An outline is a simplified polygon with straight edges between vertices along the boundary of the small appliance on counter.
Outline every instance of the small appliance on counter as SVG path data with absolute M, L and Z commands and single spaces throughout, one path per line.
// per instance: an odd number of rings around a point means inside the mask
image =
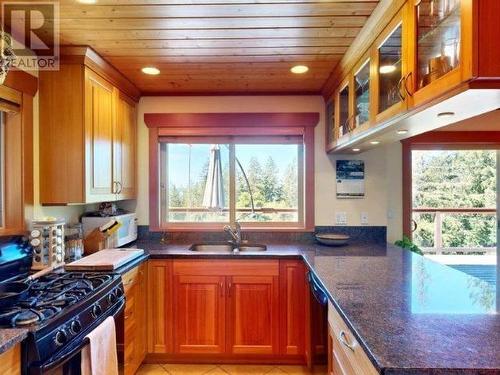
M 51 267 L 56 268 L 64 264 L 65 258 L 64 228 L 65 223 L 62 219 L 51 219 L 32 221 L 32 229 L 30 233 L 30 243 L 33 248 L 33 253 L 32 270 L 40 270 Z
M 113 221 L 118 222 L 119 228 L 113 232 L 108 229 L 106 234 L 109 234 L 102 239 L 104 242 L 102 248 L 117 248 L 129 244 L 137 239 L 137 221 L 135 213 L 128 213 L 124 211 L 119 211 L 115 214 L 111 215 L 107 215 L 102 211 L 85 213 L 81 220 L 83 227 L 83 236 L 87 239 L 90 234 L 97 229 Z

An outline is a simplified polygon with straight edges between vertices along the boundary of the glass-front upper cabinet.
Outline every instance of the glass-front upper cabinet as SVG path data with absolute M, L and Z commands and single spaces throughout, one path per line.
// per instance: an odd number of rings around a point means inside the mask
M 339 138 L 348 133 L 349 133 L 352 128 L 351 121 L 352 123 L 351 108 L 351 90 L 350 79 L 348 79 L 341 84 L 340 88 L 335 96 L 337 108 L 336 109 L 337 133 L 337 138 Z
M 413 3 L 408 17 L 410 46 L 408 62 L 411 66 L 412 77 L 408 81 L 411 93 L 411 105 L 417 106 L 434 98 L 448 91 L 455 86 L 473 77 L 474 54 L 475 26 L 473 0 L 418 0 Z
M 417 42 L 417 89 L 424 87 L 458 67 L 460 60 L 461 18 L 461 11 L 460 0 L 421 0 L 416 4 Z
M 354 96 L 355 104 L 354 125 L 357 127 L 369 122 L 370 118 L 370 100 L 371 102 L 370 93 L 370 59 L 363 61 L 360 67 L 354 72 Z
M 377 122 L 382 121 L 393 116 L 393 115 L 406 109 L 406 99 L 409 94 L 409 85 L 406 58 L 407 60 L 407 48 L 406 25 L 404 22 L 405 12 L 406 8 L 402 8 L 377 39 L 374 44 L 372 57 L 375 63 L 376 71 L 374 83 L 376 87 L 375 92 L 374 104 Z
M 326 146 L 327 150 L 332 147 L 336 137 L 335 130 L 336 125 L 335 124 L 335 103 L 333 98 L 331 98 L 327 101 L 326 106 Z

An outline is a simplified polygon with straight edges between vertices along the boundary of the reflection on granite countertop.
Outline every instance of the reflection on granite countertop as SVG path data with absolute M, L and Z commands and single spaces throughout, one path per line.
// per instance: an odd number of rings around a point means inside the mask
M 25 339 L 28 333 L 27 329 L 10 328 L 6 329 L 0 329 L 0 354 L 4 353 L 10 349 L 18 343 L 19 343 Z
M 329 247 L 316 244 L 287 243 L 279 244 L 268 244 L 267 252 L 230 254 L 201 254 L 190 251 L 187 243 L 162 244 L 157 241 L 138 241 L 137 247 L 146 249 L 151 258 L 187 257 L 224 258 L 302 257 L 319 279 L 333 303 L 364 348 L 374 364 L 384 374 L 468 374 L 500 374 L 500 316 L 498 312 L 499 297 L 496 285 L 490 284 L 456 270 L 391 245 L 352 244 L 344 247 Z

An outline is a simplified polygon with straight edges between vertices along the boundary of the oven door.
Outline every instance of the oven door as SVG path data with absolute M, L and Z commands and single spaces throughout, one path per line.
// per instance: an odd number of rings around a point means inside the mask
M 84 337 L 78 340 L 74 340 L 46 361 L 42 363 L 28 364 L 24 374 L 35 375 L 81 375 L 81 353 L 84 347 L 89 344 L 88 338 Z M 109 314 L 103 315 L 100 321 L 101 322 L 109 316 L 113 316 L 115 319 L 123 311 L 125 303 L 124 298 L 114 305 L 113 310 L 109 310 Z

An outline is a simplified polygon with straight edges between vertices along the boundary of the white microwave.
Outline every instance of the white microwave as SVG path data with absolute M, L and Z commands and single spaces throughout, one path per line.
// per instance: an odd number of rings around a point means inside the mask
M 82 217 L 82 223 L 84 235 L 85 237 L 96 228 L 101 226 L 113 219 L 117 220 L 121 224 L 120 228 L 109 237 L 107 238 L 105 248 L 117 248 L 129 244 L 137 239 L 137 219 L 135 213 L 130 213 L 128 214 L 124 214 L 106 217 L 96 217 L 86 216 Z

